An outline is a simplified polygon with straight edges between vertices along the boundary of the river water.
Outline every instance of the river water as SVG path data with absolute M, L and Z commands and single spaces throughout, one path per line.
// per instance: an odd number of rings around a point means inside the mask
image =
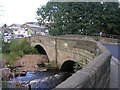
M 111 53 L 113 56 L 119 60 L 120 60 L 120 55 L 119 51 L 120 49 L 120 45 L 116 44 L 103 44 Z
M 17 88 L 18 86 L 17 82 L 18 83 L 26 88 L 36 89 L 43 90 L 45 89 L 46 90 L 46 89 L 49 90 L 53 88 L 65 80 L 69 77 L 71 76 L 71 74 L 67 72 L 55 71 L 37 71 L 35 72 L 27 72 L 25 76 L 20 76 L 13 78 L 10 79 L 10 81 L 8 81 L 8 86 L 10 89 L 14 87 L 15 88 Z

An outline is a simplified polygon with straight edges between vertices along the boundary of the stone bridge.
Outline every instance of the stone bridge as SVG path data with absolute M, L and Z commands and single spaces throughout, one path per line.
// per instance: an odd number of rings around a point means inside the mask
M 37 36 L 29 37 L 28 41 L 32 44 L 30 45 L 38 49 L 41 54 L 44 54 L 48 56 L 49 61 L 54 61 L 60 66 L 66 61 L 71 60 L 76 62 L 80 62 L 81 58 L 88 60 L 88 61 L 92 59 L 98 54 L 100 53 L 100 51 L 97 47 L 96 43 L 93 41 L 83 40 L 79 38 L 80 39 L 67 38 L 55 37 L 51 37 L 39 35 L 35 35 Z
M 109 79 L 110 70 L 110 66 L 111 54 L 101 43 L 97 42 L 90 38 L 86 37 L 65 37 L 54 37 L 37 35 L 27 38 L 27 40 L 32 44 L 30 45 L 42 51 L 41 54 L 44 54 L 48 56 L 49 61 L 55 61 L 58 65 L 60 68 L 63 63 L 64 63 L 71 60 L 71 61 L 80 62 L 78 63 L 85 62 L 87 62 L 86 63 L 81 70 L 78 71 L 65 81 L 57 86 L 56 88 L 104 88 L 109 86 L 109 82 L 110 78 Z

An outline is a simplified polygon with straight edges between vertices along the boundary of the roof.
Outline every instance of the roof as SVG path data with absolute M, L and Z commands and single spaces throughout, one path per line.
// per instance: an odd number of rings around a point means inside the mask
M 12 32 L 12 30 L 8 28 L 2 28 L 2 31 L 4 32 L 8 31 L 6 32 Z
M 24 24 L 32 24 L 39 25 L 37 22 L 27 22 Z
M 16 26 L 19 27 L 22 25 L 20 24 L 13 24 L 8 27 Z
M 25 24 L 28 25 L 29 27 L 40 28 L 40 26 L 35 24 Z

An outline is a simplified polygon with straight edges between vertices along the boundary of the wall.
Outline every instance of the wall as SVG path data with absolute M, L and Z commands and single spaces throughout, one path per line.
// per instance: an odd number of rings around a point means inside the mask
M 93 60 L 92 61 L 92 62 L 87 64 L 82 70 L 80 70 L 74 74 L 69 78 L 68 79 L 57 86 L 55 87 L 58 88 L 67 88 L 65 89 L 74 88 L 105 88 L 109 87 L 110 73 L 110 65 L 111 55 L 109 51 L 103 46 L 99 43 L 97 43 L 97 45 L 102 52 L 102 53 Z
M 114 44 L 115 43 L 120 44 L 120 43 L 119 39 L 109 38 L 97 36 L 93 36 L 79 35 L 74 35 L 70 34 L 72 35 L 64 35 L 59 37 L 66 38 L 77 38 L 75 39 L 82 38 L 88 40 L 92 39 L 96 41 L 98 41 L 102 43 L 110 43 Z

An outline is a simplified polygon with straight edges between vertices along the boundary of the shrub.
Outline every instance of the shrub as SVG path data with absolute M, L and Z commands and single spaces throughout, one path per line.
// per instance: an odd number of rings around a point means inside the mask
M 10 53 L 10 44 L 8 43 L 4 43 L 3 41 L 2 46 L 2 53 Z
M 3 41 L 2 48 L 2 53 L 4 54 L 4 58 L 7 59 L 7 63 L 10 65 L 13 65 L 16 59 L 20 58 L 21 57 L 25 54 L 37 54 L 38 53 L 36 49 L 35 49 L 31 46 L 30 45 L 27 41 L 28 40 L 21 40 L 23 41 L 19 40 L 13 40 L 9 43 L 4 43 Z

